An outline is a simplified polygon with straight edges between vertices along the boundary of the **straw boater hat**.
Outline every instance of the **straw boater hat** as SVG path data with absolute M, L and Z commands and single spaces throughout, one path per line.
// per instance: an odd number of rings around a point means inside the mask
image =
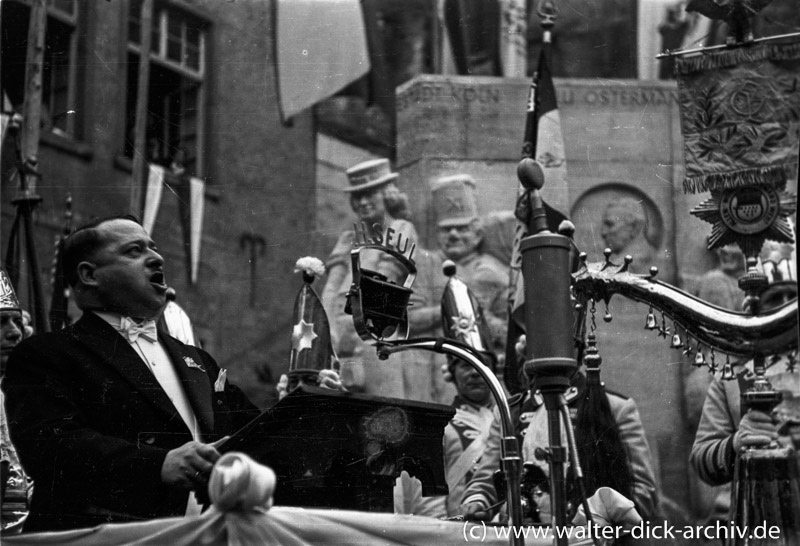
M 4 269 L 0 268 L 0 310 L 21 310 L 21 306 L 8 276 Z
M 442 228 L 467 225 L 479 217 L 476 196 L 476 185 L 474 179 L 466 174 L 457 174 L 439 178 L 434 183 L 432 187 L 433 204 L 438 226 Z
M 398 179 L 398 174 L 391 171 L 390 164 L 388 159 L 374 159 L 357 164 L 346 171 L 350 186 L 344 189 L 345 192 L 356 192 L 378 187 Z

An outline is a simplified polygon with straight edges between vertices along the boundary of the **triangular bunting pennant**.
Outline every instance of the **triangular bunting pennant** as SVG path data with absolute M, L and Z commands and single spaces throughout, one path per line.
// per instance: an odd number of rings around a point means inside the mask
M 189 181 L 190 191 L 190 277 L 192 285 L 197 282 L 202 240 L 202 235 L 204 216 L 205 192 L 205 182 L 200 179 L 192 177 Z
M 164 167 L 150 164 L 149 169 L 146 190 L 143 220 L 142 224 L 146 232 L 152 236 L 152 232 L 160 205 L 164 183 Z

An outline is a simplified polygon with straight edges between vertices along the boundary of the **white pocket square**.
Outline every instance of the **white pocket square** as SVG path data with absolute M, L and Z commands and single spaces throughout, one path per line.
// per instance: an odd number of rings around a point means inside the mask
M 227 375 L 227 369 L 220 369 L 219 375 L 215 382 L 214 387 L 215 392 L 221 392 L 225 390 L 226 379 Z

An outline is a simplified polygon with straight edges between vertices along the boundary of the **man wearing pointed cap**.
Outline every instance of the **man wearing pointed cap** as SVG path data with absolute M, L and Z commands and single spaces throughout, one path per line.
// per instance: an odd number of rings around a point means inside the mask
M 352 283 L 350 253 L 356 242 L 363 242 L 363 236 L 372 237 L 383 236 L 389 228 L 393 229 L 395 240 L 400 235 L 411 244 L 418 241 L 416 229 L 408 219 L 406 196 L 397 187 L 398 174 L 392 171 L 388 159 L 374 159 L 359 163 L 346 171 L 349 184 L 343 190 L 349 197 L 351 207 L 357 218 L 354 222 L 366 231 L 358 234 L 353 230 L 343 231 L 326 263 L 328 277 L 321 297 L 331 322 L 331 334 L 333 345 L 342 365 L 342 381 L 349 390 L 385 396 L 403 397 L 405 393 L 403 378 L 403 370 L 394 363 L 379 361 L 375 349 L 362 342 L 355 330 L 352 316 L 344 313 L 345 297 Z M 381 252 L 361 251 L 361 266 L 365 269 L 382 272 L 391 279 L 403 274 Z
M 0 378 L 5 374 L 6 365 L 9 356 L 14 347 L 22 340 L 25 327 L 21 308 L 12 285 L 8 276 L 4 269 L 0 269 L 0 316 L 2 316 L 2 336 L 0 348 L 0 362 L 3 366 L 0 370 Z
M 19 344 L 9 358 L 4 385 L 11 437 L 24 467 L 35 482 L 30 509 L 24 528 L 25 532 L 61 530 L 199 512 L 199 506 L 191 490 L 204 491 L 211 468 L 220 455 L 214 441 L 237 430 L 260 412 L 234 387 L 226 382 L 215 361 L 201 349 L 184 344 L 155 327 L 155 321 L 166 305 L 167 281 L 164 260 L 150 237 L 134 217 L 114 217 L 94 221 L 78 229 L 65 240 L 63 257 L 66 277 L 84 314 L 75 324 L 56 332 L 39 334 Z
M 23 322 L 22 311 L 10 280 L 4 270 L 0 268 L 0 382 L 5 375 L 7 362 L 12 350 L 20 343 L 24 336 L 25 327 Z M 0 484 L 2 488 L 1 497 L 5 500 L 10 480 L 14 482 L 11 487 L 25 491 L 27 487 L 27 480 L 20 464 L 16 450 L 10 440 L 5 404 L 4 394 L 0 390 Z M 7 523 L 4 519 L 2 523 L 4 529 Z
M 402 474 L 395 489 L 395 511 L 399 513 L 422 515 L 441 518 L 462 515 L 461 500 L 465 489 L 483 456 L 495 416 L 493 411 L 495 403 L 489 384 L 469 361 L 447 354 L 447 363 L 441 370 L 442 380 L 455 386 L 455 395 L 448 401 L 457 412 L 445 428 L 443 440 L 445 470 L 449 493 L 445 496 L 422 497 L 420 482 Z M 497 359 L 484 312 L 474 294 L 456 274 L 455 267 L 450 263 L 446 263 L 441 273 L 449 279 L 440 295 L 441 323 L 441 336 L 472 347 L 485 366 L 496 373 Z

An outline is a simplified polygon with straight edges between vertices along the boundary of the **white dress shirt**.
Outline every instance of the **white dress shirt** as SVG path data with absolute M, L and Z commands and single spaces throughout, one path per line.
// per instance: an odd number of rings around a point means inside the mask
M 150 369 L 158 382 L 171 401 L 191 433 L 194 441 L 203 442 L 197 419 L 176 372 L 171 359 L 162 344 L 157 341 L 152 341 L 141 335 L 133 342 L 126 340 Z M 101 318 L 118 331 L 125 317 L 115 313 L 105 312 L 94 312 Z M 201 513 L 201 509 L 194 495 L 189 495 L 186 515 L 197 515 Z

